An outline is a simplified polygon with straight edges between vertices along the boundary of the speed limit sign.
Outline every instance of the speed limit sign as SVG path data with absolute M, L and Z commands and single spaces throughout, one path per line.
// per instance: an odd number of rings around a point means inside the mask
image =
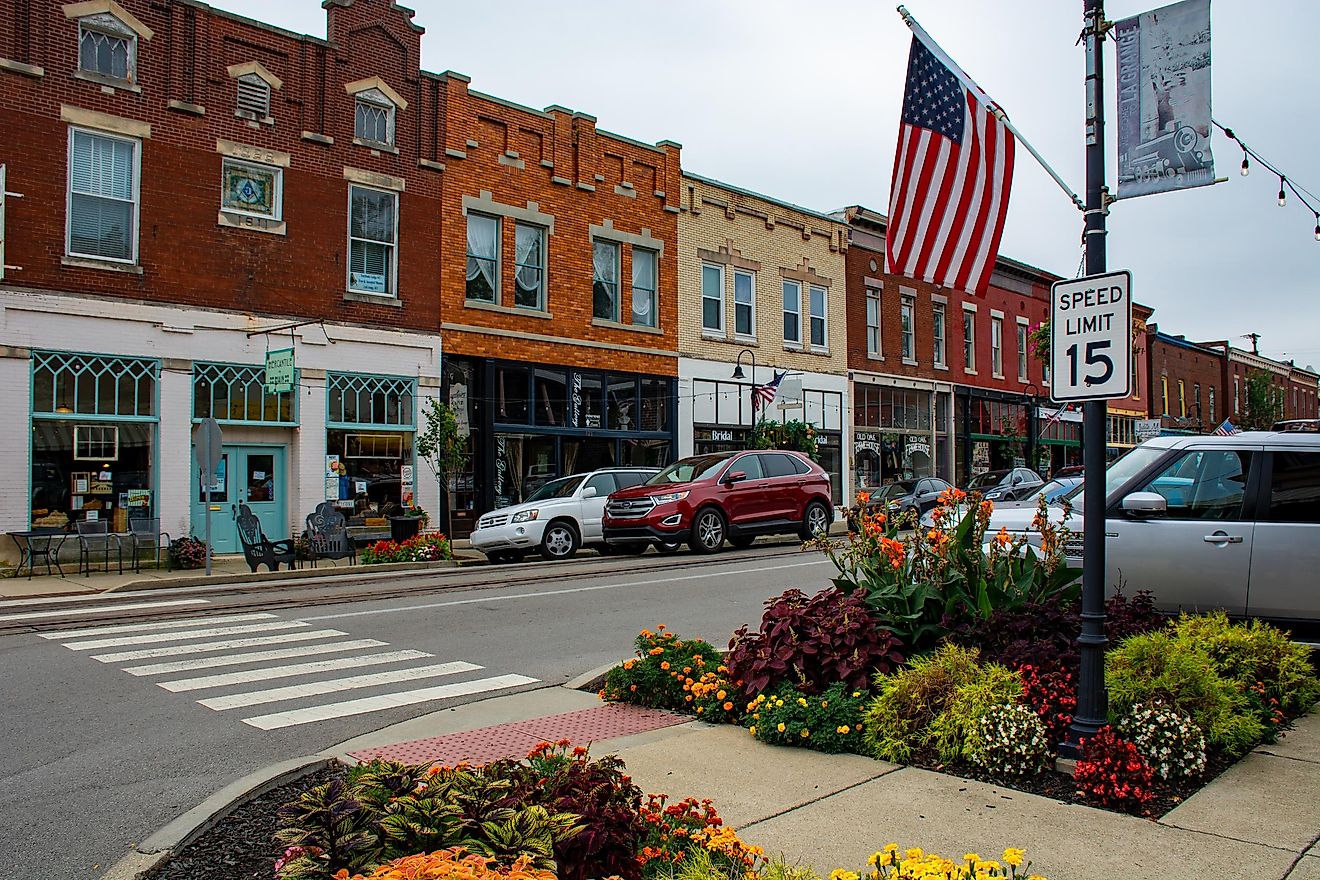
M 1052 285 L 1050 334 L 1051 396 L 1054 401 L 1063 402 L 1117 399 L 1129 396 L 1132 367 L 1132 308 L 1130 271 L 1121 271 L 1058 282 Z

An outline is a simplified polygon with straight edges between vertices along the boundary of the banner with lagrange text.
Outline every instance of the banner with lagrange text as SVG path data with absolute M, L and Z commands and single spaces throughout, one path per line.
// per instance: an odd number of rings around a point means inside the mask
M 1118 65 L 1118 198 L 1126 198 L 1213 184 L 1215 178 L 1211 148 L 1211 49 L 1210 0 L 1185 0 L 1115 23 Z

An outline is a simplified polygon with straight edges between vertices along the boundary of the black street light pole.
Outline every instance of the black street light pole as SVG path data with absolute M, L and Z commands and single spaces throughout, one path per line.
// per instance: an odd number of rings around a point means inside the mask
M 738 354 L 735 365 L 735 369 L 732 374 L 731 378 L 738 380 L 743 380 L 744 374 L 741 365 L 743 355 L 747 355 L 750 359 L 750 368 L 751 372 L 749 380 L 754 392 L 755 388 L 755 374 L 756 364 L 754 352 L 750 349 L 743 349 Z M 753 406 L 755 410 L 755 402 L 753 399 Z
M 1077 709 L 1064 743 L 1060 747 L 1061 757 L 1077 758 L 1081 740 L 1092 736 L 1107 723 L 1107 694 L 1104 681 L 1105 629 L 1105 540 L 1107 413 L 1106 400 L 1085 402 L 1083 415 L 1084 465 L 1083 533 L 1084 545 L 1081 627 L 1079 640 L 1080 666 Z M 1106 26 L 1102 0 L 1083 0 L 1086 71 L 1085 82 L 1086 118 L 1085 267 L 1087 276 L 1106 272 L 1106 227 L 1107 199 L 1104 127 L 1104 72 L 1102 46 Z

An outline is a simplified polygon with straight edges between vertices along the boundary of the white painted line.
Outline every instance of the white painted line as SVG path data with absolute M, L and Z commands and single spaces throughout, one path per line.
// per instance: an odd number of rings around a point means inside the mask
M 325 694 L 359 688 L 389 684 L 479 670 L 481 666 L 465 662 L 450 662 L 409 669 L 372 673 L 349 677 L 216 697 L 197 701 L 201 705 L 219 711 Z
M 192 639 L 306 627 L 306 623 L 299 621 L 274 621 L 270 622 L 220 627 L 211 627 L 189 631 L 154 633 L 77 642 L 66 643 L 65 647 L 77 651 L 140 644 L 148 644 Z
M 301 617 L 303 621 L 321 621 L 393 613 L 420 611 L 438 608 L 564 595 L 632 587 L 667 584 L 680 581 L 726 577 L 732 574 L 744 574 L 829 564 L 828 558 L 804 563 L 739 569 L 735 572 L 724 571 L 614 584 L 608 584 L 497 596 L 493 596 L 398 607 Z
M 4 615 L 0 615 L 0 622 L 45 619 L 66 616 L 73 614 L 106 614 L 129 610 L 136 610 L 200 604 L 210 604 L 208 599 L 179 599 L 174 600 L 155 602 L 120 604 L 96 608 L 87 608 L 65 609 Z
M 231 672 L 157 683 L 159 687 L 172 692 L 181 692 L 205 688 L 218 687 L 352 668 L 392 663 L 434 656 L 426 652 L 411 650 L 402 650 L 361 656 L 317 661 L 306 663 Z
M 511 674 L 389 694 L 258 716 L 243 719 L 244 723 L 262 730 L 276 729 L 324 720 L 368 713 L 398 707 L 535 683 L 536 679 L 521 675 Z
M 42 639 L 53 640 L 91 635 L 105 635 L 128 632 L 173 629 L 202 625 L 274 619 L 277 615 L 269 613 L 249 613 L 223 616 L 209 616 L 149 623 L 105 626 L 36 634 Z
M 122 670 L 134 676 L 157 675 L 274 660 L 342 652 L 367 648 L 386 647 L 388 643 L 373 639 L 359 639 L 315 645 L 255 652 L 159 663 L 126 668 Z
M 303 630 L 270 636 L 264 636 L 200 643 L 151 648 L 106 654 L 93 655 L 92 659 L 105 663 L 118 662 L 202 653 L 284 643 L 308 641 L 346 635 L 344 631 L 331 629 Z

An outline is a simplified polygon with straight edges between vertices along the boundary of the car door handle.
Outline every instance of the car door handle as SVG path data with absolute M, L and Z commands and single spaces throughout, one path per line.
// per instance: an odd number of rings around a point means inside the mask
M 1242 544 L 1244 539 L 1240 536 L 1232 536 L 1221 533 L 1204 536 L 1203 540 L 1207 543 L 1216 544 Z

